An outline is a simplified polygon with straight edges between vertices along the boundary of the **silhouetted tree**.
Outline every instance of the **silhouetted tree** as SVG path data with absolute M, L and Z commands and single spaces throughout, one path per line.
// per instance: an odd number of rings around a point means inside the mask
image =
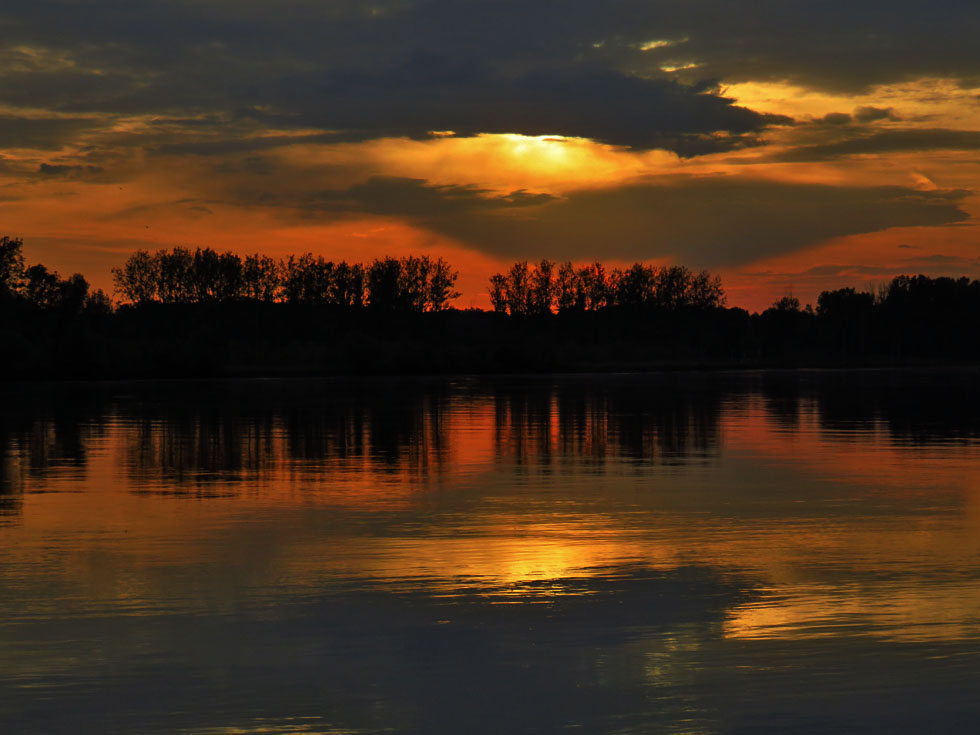
M 852 288 L 843 288 L 838 290 L 822 292 L 818 298 L 817 314 L 824 337 L 824 343 L 838 353 L 846 355 L 866 353 L 871 332 L 875 306 L 875 296 L 867 292 L 857 292 Z
M 194 264 L 194 257 L 187 248 L 174 247 L 172 251 L 159 251 L 153 255 L 156 262 L 155 272 L 157 280 L 156 285 L 156 294 L 163 303 L 183 303 L 189 301 L 193 295 L 193 291 L 191 282 Z
M 428 291 L 428 306 L 431 311 L 441 311 L 446 309 L 450 301 L 459 297 L 460 293 L 454 289 L 458 276 L 458 272 L 453 270 L 444 259 L 440 258 L 430 263 Z
M 243 277 L 242 262 L 239 256 L 231 252 L 226 252 L 219 255 L 219 274 L 216 298 L 220 301 L 236 300 L 242 297 L 243 285 Z
M 692 278 L 688 293 L 688 304 L 698 309 L 719 308 L 724 307 L 727 299 L 723 289 L 720 276 L 710 274 L 707 270 L 702 270 Z
M 578 308 L 589 310 L 597 310 L 610 305 L 610 289 L 603 264 L 597 261 L 579 268 L 577 275 L 577 285 L 576 304 Z
M 11 297 L 21 289 L 24 275 L 24 261 L 22 253 L 23 242 L 19 239 L 2 236 L 0 240 L 0 300 Z
M 656 268 L 640 263 L 635 263 L 624 271 L 613 271 L 610 281 L 615 303 L 620 306 L 635 307 L 652 303 L 655 295 Z
M 390 257 L 382 259 L 377 259 L 371 264 L 367 275 L 368 305 L 373 308 L 388 311 L 398 310 L 399 302 L 399 289 L 401 277 L 401 263 L 397 259 Z
M 220 289 L 221 271 L 220 258 L 217 252 L 210 248 L 197 248 L 194 253 L 192 268 L 192 283 L 194 300 L 201 302 L 217 300 Z
M 492 307 L 495 313 L 507 313 L 507 278 L 503 275 L 498 273 L 492 275 L 489 280 L 490 285 L 488 289 Z
M 109 316 L 113 310 L 113 303 L 110 296 L 100 289 L 97 289 L 88 296 L 85 301 L 84 310 L 88 315 L 98 318 L 104 318 Z
M 138 304 L 152 301 L 157 293 L 158 278 L 157 273 L 158 261 L 145 250 L 139 250 L 131 255 L 122 267 L 111 269 L 116 290 L 120 292 L 130 301 Z
M 576 303 L 577 278 L 575 270 L 571 262 L 566 261 L 560 265 L 556 280 L 556 299 L 557 307 L 559 312 L 571 310 L 575 307 Z
M 531 272 L 529 278 L 528 309 L 529 313 L 540 314 L 548 314 L 552 313 L 555 297 L 554 270 L 554 262 L 543 258 L 534 268 Z
M 37 264 L 26 268 L 26 284 L 25 289 L 28 300 L 39 308 L 51 308 L 59 305 L 61 296 L 60 281 L 57 272 L 49 272 L 45 265 Z
M 59 295 L 58 299 L 60 308 L 67 313 L 76 314 L 81 312 L 89 300 L 89 285 L 87 281 L 81 274 L 75 273 L 67 279 L 59 282 L 58 287 Z
M 398 293 L 396 298 L 397 308 L 402 311 L 423 312 L 428 304 L 428 287 L 430 272 L 430 262 L 428 258 L 410 256 L 400 259 L 397 289 Z
M 520 261 L 514 264 L 507 275 L 506 288 L 506 298 L 509 312 L 513 315 L 527 315 L 530 302 L 530 292 L 529 271 L 527 261 Z
M 293 303 L 322 304 L 328 302 L 335 268 L 334 263 L 326 260 L 321 256 L 317 256 L 307 253 L 296 259 L 291 255 L 284 266 L 284 290 L 286 300 Z
M 329 291 L 330 302 L 342 306 L 360 308 L 364 303 L 365 277 L 363 265 L 357 264 L 351 265 L 343 261 L 336 265 L 333 271 L 333 277 Z
M 832 291 L 824 291 L 818 296 L 817 315 L 826 319 L 844 320 L 855 319 L 864 319 L 870 314 L 874 307 L 875 300 L 873 294 L 865 292 L 857 292 L 852 288 L 843 288 Z
M 774 302 L 771 307 L 764 312 L 789 313 L 797 313 L 801 311 L 801 305 L 799 299 L 791 294 L 788 294 Z
M 683 266 L 669 266 L 658 269 L 655 280 L 655 299 L 658 305 L 671 309 L 675 309 L 687 305 L 693 276 L 690 270 Z
M 273 258 L 259 254 L 246 256 L 242 265 L 242 295 L 248 299 L 267 302 L 271 302 L 278 298 L 281 284 L 280 277 L 280 267 Z
M 301 303 L 304 299 L 304 283 L 302 269 L 300 262 L 295 256 L 291 255 L 281 263 L 281 279 L 282 299 L 288 303 Z
M 569 262 L 562 263 L 555 275 L 555 263 L 545 260 L 529 271 L 525 261 L 516 262 L 506 275 L 496 274 L 490 279 L 490 295 L 495 311 L 508 311 L 512 314 L 536 313 L 541 314 L 550 313 L 557 307 L 557 311 L 582 310 L 597 311 L 613 305 L 635 308 L 642 306 L 657 306 L 668 309 L 689 308 L 704 309 L 724 307 L 725 297 L 720 278 L 704 271 L 695 274 L 683 266 L 659 267 L 636 263 L 624 270 L 617 269 L 608 274 L 603 264 L 599 261 L 576 268 Z

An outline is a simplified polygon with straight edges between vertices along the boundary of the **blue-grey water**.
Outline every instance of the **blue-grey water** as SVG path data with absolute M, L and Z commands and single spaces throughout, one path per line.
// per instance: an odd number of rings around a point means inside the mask
M 939 370 L 373 380 L 173 382 L 3 386 L 0 398 L 0 733 L 491 733 L 961 732 L 980 729 L 980 372 Z

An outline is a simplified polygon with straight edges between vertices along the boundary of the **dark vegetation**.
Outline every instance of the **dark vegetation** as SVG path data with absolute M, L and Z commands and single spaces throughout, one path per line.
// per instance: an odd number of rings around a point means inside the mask
M 209 249 L 137 252 L 113 272 L 119 305 L 76 273 L 65 280 L 42 265 L 25 266 L 21 240 L 0 237 L 0 376 L 23 378 L 68 377 L 90 378 L 123 377 L 624 370 L 681 367 L 836 366 L 973 362 L 980 359 L 980 280 L 899 276 L 873 294 L 846 288 L 821 293 L 815 309 L 788 295 L 760 314 L 726 306 L 720 279 L 706 272 L 695 273 L 681 266 L 659 267 L 637 263 L 626 269 L 607 271 L 600 262 L 587 265 L 519 262 L 490 278 L 491 311 L 453 309 L 457 274 L 444 260 L 425 257 L 383 258 L 368 264 L 335 263 L 312 255 L 275 260 L 261 255 L 242 257 Z

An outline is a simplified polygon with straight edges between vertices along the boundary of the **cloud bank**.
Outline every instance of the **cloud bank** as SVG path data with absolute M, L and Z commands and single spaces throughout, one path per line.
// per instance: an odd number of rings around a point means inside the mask
M 628 260 L 668 257 L 707 267 L 742 265 L 770 256 L 788 253 L 832 238 L 880 231 L 896 227 L 942 226 L 962 222 L 969 218 L 960 206 L 969 191 L 926 191 L 894 186 L 864 187 L 778 182 L 742 176 L 662 176 L 616 188 L 574 191 L 560 198 L 518 191 L 502 198 L 471 187 L 433 186 L 419 179 L 380 178 L 340 191 L 325 193 L 293 205 L 321 216 L 360 213 L 409 217 L 419 225 L 468 244 L 484 252 L 502 258 L 532 258 L 541 257 L 587 259 L 602 253 L 604 257 Z
M 0 11 L 0 106 L 50 110 L 65 115 L 197 117 L 202 129 L 208 115 L 223 122 L 335 131 L 352 139 L 425 135 L 431 130 L 454 130 L 461 135 L 498 132 L 579 136 L 638 149 L 663 148 L 686 156 L 745 145 L 769 126 L 789 121 L 734 105 L 715 85 L 745 80 L 784 81 L 845 92 L 931 75 L 975 83 L 980 77 L 980 8 L 973 0 L 844 2 L 840 0 L 690 0 L 582 0 L 572 3 L 474 0 L 352 1 L 167 0 L 79 2 L 72 0 L 9 0 Z M 36 126 L 25 141 L 5 129 L 6 145 L 56 146 L 73 122 Z

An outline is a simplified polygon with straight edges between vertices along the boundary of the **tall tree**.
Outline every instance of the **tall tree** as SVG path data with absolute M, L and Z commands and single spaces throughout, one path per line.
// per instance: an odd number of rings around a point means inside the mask
M 556 296 L 558 312 L 567 311 L 575 307 L 576 303 L 577 277 L 574 267 L 571 262 L 567 261 L 559 266 L 556 282 Z
M 530 273 L 529 282 L 528 309 L 530 313 L 541 314 L 548 314 L 552 312 L 555 298 L 554 267 L 554 262 L 543 258 Z
M 23 241 L 19 239 L 2 236 L 0 240 L 0 299 L 12 296 L 21 289 L 24 275 L 24 262 L 22 252 Z
M 507 313 L 507 278 L 498 272 L 490 277 L 488 291 L 494 313 L 503 314 Z
M 654 287 L 657 268 L 640 263 L 635 263 L 624 271 L 614 271 L 611 278 L 610 290 L 613 294 L 613 299 L 617 305 L 627 307 L 638 307 L 652 302 L 654 295 Z
M 126 299 L 136 304 L 147 303 L 156 297 L 158 280 L 156 271 L 157 267 L 157 260 L 145 250 L 139 250 L 131 255 L 122 267 L 111 269 L 116 289 L 123 294 Z
M 89 300 L 89 285 L 87 281 L 81 274 L 76 273 L 58 283 L 58 301 L 60 308 L 69 313 L 76 314 L 81 312 Z
M 279 296 L 280 282 L 280 273 L 276 261 L 270 257 L 258 254 L 253 254 L 245 257 L 242 267 L 242 293 L 245 298 L 253 300 L 269 302 L 273 301 Z
M 60 302 L 61 292 L 60 287 L 60 279 L 57 273 L 49 271 L 43 264 L 35 264 L 26 269 L 26 282 L 25 289 L 28 300 L 39 308 L 51 308 L 57 306 Z
M 454 289 L 458 276 L 458 272 L 452 269 L 448 263 L 441 257 L 431 263 L 428 287 L 428 294 L 429 310 L 434 311 L 441 311 L 447 308 L 450 301 L 459 297 L 460 293 Z
M 523 315 L 528 313 L 530 290 L 528 261 L 520 261 L 513 264 L 507 276 L 506 298 L 509 311 L 512 315 Z
M 658 305 L 670 309 L 675 309 L 686 305 L 692 278 L 691 270 L 683 266 L 669 266 L 658 269 L 655 280 L 655 300 Z
M 609 288 L 604 266 L 598 260 L 591 264 L 581 267 L 578 272 L 578 291 L 576 301 L 583 309 L 594 310 L 601 309 L 609 304 Z
M 431 264 L 428 257 L 420 257 L 410 256 L 401 259 L 399 268 L 397 306 L 398 310 L 420 312 L 424 311 L 428 303 L 428 289 L 429 273 Z
M 399 303 L 399 290 L 401 271 L 401 262 L 393 257 L 386 257 L 382 259 L 377 259 L 371 264 L 367 275 L 368 305 L 372 308 L 387 311 L 397 310 Z
M 237 254 L 230 252 L 224 252 L 218 256 L 218 280 L 216 298 L 221 301 L 235 300 L 242 297 L 244 283 L 243 278 L 242 261 Z
M 211 248 L 196 248 L 193 259 L 191 280 L 194 300 L 202 302 L 217 300 L 220 290 L 221 270 L 219 254 Z
M 175 247 L 169 252 L 162 250 L 153 255 L 156 261 L 157 293 L 161 301 L 165 303 L 184 303 L 191 299 L 193 289 L 191 282 L 192 270 L 194 261 L 192 253 L 187 248 Z

